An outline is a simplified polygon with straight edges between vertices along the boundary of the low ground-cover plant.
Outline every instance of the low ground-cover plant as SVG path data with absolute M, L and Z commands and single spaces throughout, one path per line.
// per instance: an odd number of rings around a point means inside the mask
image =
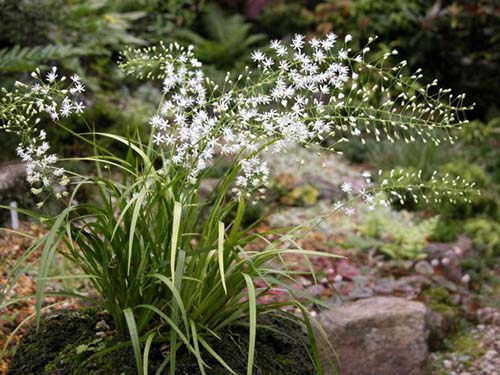
M 49 225 L 50 231 L 28 251 L 43 246 L 37 285 L 36 304 L 38 323 L 51 259 L 59 251 L 81 268 L 102 298 L 100 302 L 111 315 L 119 334 L 130 336 L 139 373 L 147 372 L 149 351 L 155 342 L 168 342 L 169 352 L 161 368 L 169 366 L 171 375 L 175 373 L 177 350 L 184 345 L 196 359 L 202 374 L 208 373 L 201 352 L 202 348 L 224 365 L 229 373 L 234 373 L 206 341 L 229 325 L 243 322 L 249 326 L 248 375 L 253 373 L 257 315 L 293 306 L 304 314 L 299 318 L 289 312 L 289 318 L 303 321 L 311 334 L 307 305 L 313 299 L 290 285 L 293 273 L 283 261 L 283 254 L 297 253 L 303 256 L 333 256 L 300 247 L 295 240 L 302 228 L 279 232 L 272 242 L 242 223 L 246 207 L 262 197 L 271 171 L 260 157 L 263 152 L 286 153 L 290 146 L 320 144 L 329 137 L 332 151 L 336 144 L 374 134 L 376 139 L 435 142 L 454 141 L 448 131 L 463 124 L 463 96 L 454 97 L 445 89 L 433 94 L 435 83 L 422 88 L 417 82 L 419 74 L 408 77 L 401 74 L 404 63 L 388 68 L 384 64 L 391 54 L 372 60 L 368 58 L 369 46 L 357 54 L 349 48 L 350 35 L 340 42 L 330 33 L 325 38 L 306 41 L 303 36 L 296 35 L 289 46 L 275 40 L 271 45 L 272 55 L 257 50 L 251 55 L 256 65 L 256 73 L 246 69 L 234 83 L 228 78 L 222 88 L 206 77 L 192 50 L 175 44 L 124 52 L 121 67 L 125 73 L 162 82 L 163 96 L 157 112 L 150 118 L 151 136 L 144 141 L 140 135 L 128 137 L 96 132 L 77 134 L 58 120 L 82 112 L 84 86 L 78 76 L 61 77 L 55 67 L 44 76 L 39 70 L 33 73 L 34 85 L 18 83 L 16 92 L 4 92 L 0 117 L 5 131 L 21 136 L 17 153 L 26 164 L 28 179 L 42 209 L 47 199 L 57 198 L 67 205 L 56 217 L 27 212 Z M 374 187 L 370 173 L 364 173 L 365 185 L 358 190 L 348 181 L 341 186 L 349 200 L 337 202 L 334 208 L 351 215 L 355 212 L 348 202 L 358 196 L 370 209 L 389 203 L 380 191 L 402 201 L 405 191 L 413 199 L 433 200 L 466 198 L 474 188 L 461 178 L 435 177 L 425 184 L 419 180 L 419 173 L 402 175 L 392 171 L 379 187 Z M 94 148 L 94 155 L 75 159 L 95 165 L 95 173 L 79 175 L 58 165 L 58 158 L 50 152 L 46 132 L 38 127 L 40 117 L 48 117 L 57 125 Z M 217 184 L 209 194 L 200 194 L 200 184 L 220 163 L 226 163 Z M 258 303 L 259 299 L 277 288 L 288 291 L 291 297 L 288 302 Z M 126 155 L 117 155 L 99 145 L 97 138 L 105 138 L 126 146 Z M 95 199 L 80 203 L 74 200 L 79 191 L 89 185 L 97 191 Z M 249 249 L 247 245 L 259 239 L 268 245 L 259 251 Z M 322 373 L 313 339 L 311 352 L 318 373 Z M 266 287 L 255 287 L 253 281 L 259 278 Z
M 438 217 L 416 221 L 408 211 L 392 211 L 386 208 L 380 208 L 368 214 L 365 218 L 360 228 L 360 235 L 376 239 L 381 241 L 375 247 L 382 253 L 390 258 L 401 259 L 414 259 L 425 258 L 424 248 L 426 244 L 426 240 L 430 235 L 436 225 Z

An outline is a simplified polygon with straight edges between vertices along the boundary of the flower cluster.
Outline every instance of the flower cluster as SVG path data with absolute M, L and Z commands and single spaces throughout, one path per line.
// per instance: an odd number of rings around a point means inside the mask
M 46 132 L 37 128 L 46 114 L 53 122 L 57 122 L 61 117 L 67 117 L 74 113 L 79 114 L 83 112 L 84 108 L 83 102 L 78 100 L 78 96 L 85 91 L 85 87 L 78 75 L 71 76 L 68 84 L 65 76 L 59 77 L 57 68 L 53 67 L 43 78 L 39 69 L 32 73 L 32 77 L 36 80 L 34 84 L 29 86 L 19 82 L 16 83 L 17 89 L 14 93 L 7 93 L 2 99 L 3 104 L 0 114 L 1 127 L 4 131 L 16 134 L 21 137 L 21 142 L 17 148 L 17 154 L 26 166 L 27 180 L 32 187 L 32 191 L 36 196 L 46 189 L 52 191 L 57 198 L 67 195 L 66 186 L 69 182 L 69 178 L 65 174 L 64 169 L 56 166 L 57 156 L 49 152 L 50 146 L 47 140 Z M 20 106 L 24 111 L 16 111 Z
M 407 78 L 401 73 L 405 63 L 384 69 L 384 61 L 397 52 L 385 55 L 377 61 L 369 62 L 365 59 L 370 47 L 353 56 L 348 44 L 351 39 L 349 34 L 340 45 L 335 34 L 329 34 L 323 39 L 314 38 L 308 41 L 301 35 L 296 35 L 288 46 L 278 40 L 271 43 L 271 55 L 257 50 L 251 55 L 259 74 L 248 69 L 234 82 L 227 76 L 223 90 L 205 76 L 201 66 L 190 48 L 184 48 L 176 44 L 136 50 L 128 50 L 121 65 L 125 72 L 142 77 L 163 79 L 164 99 L 157 113 L 150 120 L 155 144 L 168 149 L 171 154 L 170 163 L 190 171 L 190 181 L 195 184 L 199 175 L 219 155 L 237 156 L 242 172 L 236 183 L 238 191 L 248 195 L 267 183 L 266 165 L 257 158 L 262 149 L 285 154 L 292 145 L 308 145 L 329 139 L 332 145 L 356 137 L 363 139 L 369 134 L 379 141 L 384 134 L 387 140 L 404 139 L 407 143 L 419 139 L 440 142 L 441 134 L 436 133 L 443 130 L 442 137 L 454 140 L 446 131 L 465 122 L 459 115 L 468 108 L 461 105 L 463 96 L 455 98 L 445 90 L 440 90 L 436 95 L 430 94 L 435 81 L 424 89 L 418 86 L 419 73 Z M 448 104 L 440 101 L 448 93 Z
M 205 78 L 198 62 L 190 49 L 185 49 L 177 45 L 163 46 L 160 55 L 163 59 L 158 77 L 163 78 L 165 99 L 160 107 L 160 111 L 151 118 L 150 123 L 154 130 L 154 144 L 168 146 L 173 154 L 171 159 L 174 164 L 191 170 L 191 179 L 194 183 L 199 173 L 210 164 L 218 153 L 225 155 L 246 155 L 239 160 L 242 172 L 236 183 L 237 187 L 248 194 L 267 183 L 268 173 L 265 163 L 258 160 L 256 154 L 260 148 L 272 147 L 275 152 L 283 152 L 292 144 L 305 144 L 324 137 L 330 132 L 330 125 L 316 115 L 321 112 L 321 96 L 340 89 L 348 79 L 348 68 L 341 63 L 342 53 L 334 57 L 335 61 L 327 63 L 327 54 L 331 58 L 336 36 L 331 33 L 324 41 L 314 40 L 310 43 L 314 50 L 313 56 L 309 58 L 304 49 L 304 36 L 297 36 L 289 47 L 276 40 L 271 46 L 276 51 L 276 60 L 266 56 L 260 51 L 254 52 L 253 58 L 262 72 L 262 78 L 255 84 L 242 81 L 249 80 L 250 72 L 245 77 L 240 76 L 236 83 L 226 80 L 229 89 L 207 101 L 207 87 L 214 93 L 217 89 L 216 85 Z M 127 52 L 127 61 L 121 65 L 126 72 L 147 75 L 137 71 L 138 61 L 146 60 L 152 49 Z M 248 84 L 244 90 L 240 87 L 244 84 Z M 312 116 L 304 116 L 310 111 Z

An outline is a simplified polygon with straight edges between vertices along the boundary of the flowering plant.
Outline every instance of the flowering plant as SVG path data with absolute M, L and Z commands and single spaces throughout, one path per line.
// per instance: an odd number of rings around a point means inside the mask
M 245 318 L 249 321 L 248 375 L 253 373 L 257 315 L 293 305 L 303 312 L 302 321 L 310 328 L 305 296 L 291 287 L 288 280 L 293 276 L 281 259 L 283 254 L 298 253 L 304 256 L 335 256 L 301 248 L 295 240 L 298 230 L 286 231 L 260 251 L 250 250 L 247 245 L 266 236 L 242 225 L 246 204 L 262 197 L 270 174 L 269 168 L 260 156 L 264 153 L 285 153 L 294 145 L 309 147 L 314 144 L 333 150 L 338 143 L 369 136 L 411 142 L 420 139 L 438 144 L 443 140 L 454 141 L 453 129 L 463 124 L 463 95 L 455 97 L 446 90 L 435 90 L 436 82 L 423 87 L 418 85 L 419 73 L 408 77 L 402 73 L 405 63 L 386 68 L 386 61 L 395 51 L 373 61 L 368 61 L 369 46 L 357 55 L 348 47 L 350 36 L 339 42 L 333 33 L 322 39 L 307 40 L 298 34 L 289 45 L 273 40 L 269 55 L 259 50 L 252 54 L 257 71 L 246 70 L 233 82 L 228 77 L 222 88 L 206 77 L 192 50 L 175 44 L 125 51 L 120 66 L 125 73 L 142 78 L 162 80 L 163 96 L 157 112 L 150 118 L 151 136 L 148 140 L 102 133 L 76 134 L 59 122 L 59 118 L 82 112 L 84 106 L 80 97 L 85 88 L 78 76 L 60 77 L 55 67 L 44 78 L 38 70 L 33 75 L 35 85 L 18 84 L 17 91 L 4 94 L 0 116 L 5 131 L 21 136 L 18 154 L 26 164 L 28 180 L 37 196 L 45 191 L 66 203 L 66 208 L 55 217 L 42 217 L 50 226 L 50 231 L 36 246 L 43 244 L 36 299 L 38 322 L 50 260 L 58 250 L 82 269 L 102 298 L 101 304 L 111 314 L 119 334 L 130 334 L 139 373 L 148 373 L 148 352 L 153 342 L 167 339 L 170 353 L 161 367 L 170 366 L 170 373 L 174 375 L 176 352 L 183 345 L 196 357 L 202 374 L 207 372 L 200 348 L 204 348 L 231 373 L 235 373 L 210 346 L 206 338 Z M 415 199 L 446 196 L 453 199 L 474 188 L 461 179 L 436 178 L 426 185 L 420 183 L 418 173 L 410 175 L 392 171 L 379 187 L 373 186 L 370 173 L 363 173 L 367 185 L 355 196 L 363 198 L 369 208 L 388 203 L 386 195 L 404 200 L 406 192 Z M 78 159 L 95 162 L 96 174 L 82 176 L 56 165 L 57 157 L 50 154 L 45 132 L 36 127 L 46 115 L 51 120 L 94 148 L 95 155 Z M 214 189 L 207 194 L 200 193 L 201 182 L 223 159 L 229 164 Z M 294 297 L 287 302 L 257 303 L 276 287 L 286 290 Z M 115 155 L 95 142 L 100 136 L 127 146 L 126 156 Z M 97 190 L 95 201 L 77 203 L 74 196 L 88 184 Z M 348 201 L 337 203 L 335 207 L 350 215 L 354 212 Z M 341 188 L 351 198 L 355 197 L 352 184 L 345 182 Z M 322 372 L 313 340 L 312 349 L 318 373 Z M 253 280 L 262 279 L 264 287 L 255 288 Z

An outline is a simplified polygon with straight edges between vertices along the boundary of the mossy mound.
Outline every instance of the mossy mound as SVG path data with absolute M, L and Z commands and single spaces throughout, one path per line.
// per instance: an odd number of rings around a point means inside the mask
M 127 341 L 114 337 L 98 337 L 96 326 L 105 324 L 113 328 L 109 315 L 96 310 L 70 311 L 63 310 L 51 315 L 42 320 L 38 335 L 34 326 L 30 328 L 23 338 L 6 375 L 25 375 L 29 374 L 46 375 L 81 375 L 86 374 L 99 375 L 132 375 L 137 373 L 132 348 L 126 344 L 118 349 L 101 354 L 102 350 Z M 316 373 L 308 352 L 308 339 L 299 326 L 278 316 L 269 316 L 259 320 L 263 328 L 258 328 L 254 371 L 254 375 L 312 375 Z M 248 339 L 248 329 L 241 326 L 234 326 L 220 334 L 221 340 L 212 339 L 208 342 L 220 356 L 239 374 L 246 374 Z M 186 349 L 179 349 L 176 360 L 177 364 L 176 375 L 200 375 L 196 359 Z M 149 357 L 149 365 L 150 373 L 154 374 L 164 359 L 165 346 L 159 344 L 152 347 Z M 202 351 L 202 357 L 211 368 L 207 371 L 212 375 L 225 375 L 229 373 L 210 354 Z

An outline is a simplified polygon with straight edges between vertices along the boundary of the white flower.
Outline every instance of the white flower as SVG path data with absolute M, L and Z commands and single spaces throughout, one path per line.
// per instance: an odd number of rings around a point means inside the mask
M 375 201 L 375 199 L 373 195 L 369 194 L 365 194 L 363 197 L 363 198 L 367 204 L 372 205 Z
M 80 82 L 75 82 L 75 86 L 69 89 L 71 94 L 83 93 L 85 90 L 85 86 Z
M 83 111 L 85 107 L 83 103 L 84 102 L 76 102 L 73 104 L 73 108 L 76 114 L 77 113 L 83 113 Z
M 265 58 L 262 62 L 263 67 L 269 69 L 274 63 L 274 61 L 270 58 Z
M 63 117 L 68 117 L 71 113 L 73 106 L 71 100 L 70 100 L 67 98 L 65 98 L 62 103 L 60 112 Z
M 46 78 L 49 83 L 50 83 L 54 82 L 58 76 L 56 73 L 57 69 L 57 67 L 54 67 L 47 73 Z
M 344 211 L 347 216 L 353 216 L 355 213 L 355 209 L 351 207 L 348 207 L 347 209 L 346 207 Z
M 252 61 L 253 60 L 255 62 L 259 62 L 263 61 L 266 57 L 261 51 L 257 50 L 251 54 Z
M 293 49 L 298 50 L 299 50 L 303 47 L 305 38 L 303 35 L 299 34 L 295 34 L 295 35 L 292 41 L 292 45 Z
M 285 55 L 286 55 L 287 52 L 286 47 L 284 47 L 281 41 L 277 40 L 273 40 L 270 44 L 271 48 L 276 51 L 277 56 L 281 57 Z
M 165 141 L 165 137 L 163 135 L 156 133 L 158 134 L 154 134 L 153 139 L 153 143 L 157 145 L 162 145 Z
M 353 188 L 352 189 L 352 184 L 348 182 L 344 182 L 341 186 L 341 190 L 346 193 L 351 193 Z

